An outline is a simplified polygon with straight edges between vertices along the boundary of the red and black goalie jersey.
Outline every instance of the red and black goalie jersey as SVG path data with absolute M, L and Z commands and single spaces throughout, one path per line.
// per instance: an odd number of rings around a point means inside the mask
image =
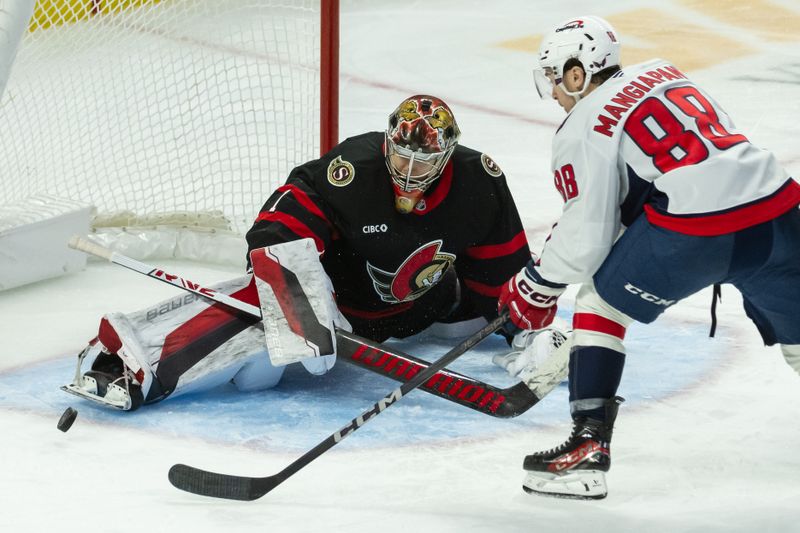
M 390 337 L 400 338 L 416 333 L 436 321 L 456 321 L 482 316 L 491 319 L 496 317 L 496 301 L 502 284 L 519 271 L 530 258 L 528 243 L 502 171 L 486 154 L 458 145 L 440 176 L 409 215 L 395 211 L 392 183 L 384 158 L 384 133 L 374 132 L 347 139 L 321 158 L 294 168 L 285 184 L 276 190 L 265 204 L 247 235 L 249 250 L 309 236 L 315 241 L 324 267 L 334 285 L 338 306 L 357 334 L 380 341 Z

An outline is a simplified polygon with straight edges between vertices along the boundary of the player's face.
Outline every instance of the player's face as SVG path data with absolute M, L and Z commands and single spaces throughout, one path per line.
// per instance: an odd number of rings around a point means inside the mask
M 438 178 L 441 169 L 438 163 L 442 162 L 443 153 L 437 154 L 422 154 L 412 153 L 408 155 L 395 152 L 388 155 L 387 161 L 395 193 L 395 206 L 398 212 L 405 214 L 409 213 L 421 199 L 424 193 L 433 181 Z M 416 160 L 417 156 L 430 159 Z M 402 151 L 398 146 L 392 148 Z
M 550 96 L 555 100 L 568 112 L 575 106 L 575 99 L 571 97 L 564 92 L 562 84 L 564 80 L 560 77 L 558 77 L 553 69 L 548 67 L 542 70 L 534 71 L 537 89 L 543 99 L 549 91 Z
M 563 79 L 550 78 L 553 85 L 552 97 L 558 101 L 559 105 L 568 113 L 573 109 L 577 102 L 575 97 L 568 95 L 567 91 L 574 93 L 580 91 L 583 87 L 585 75 L 582 69 L 576 66 L 564 73 Z M 585 96 L 590 90 L 588 90 L 580 96 Z
M 453 151 L 455 146 L 441 152 L 426 152 L 419 150 L 414 150 L 397 144 L 389 136 L 387 131 L 385 147 L 386 152 L 385 159 L 395 193 L 397 210 L 404 214 L 410 212 L 421 199 L 425 192 L 435 180 L 439 178 Z
M 565 93 L 561 85 L 557 85 L 553 87 L 552 96 L 568 114 L 576 104 L 575 98 Z
M 548 95 L 552 95 L 554 87 L 560 83 L 561 83 L 561 78 L 557 75 L 552 67 L 545 67 L 541 68 L 537 68 L 533 70 L 535 86 L 541 99 L 546 99 Z
M 390 157 L 390 165 L 395 176 L 402 177 L 405 186 L 418 180 L 422 180 L 436 173 L 436 166 L 428 162 L 416 160 L 412 162 L 410 159 L 399 154 L 392 154 Z

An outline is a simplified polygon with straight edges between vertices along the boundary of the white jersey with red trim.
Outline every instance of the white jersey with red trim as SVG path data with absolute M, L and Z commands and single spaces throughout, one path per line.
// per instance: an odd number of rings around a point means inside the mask
M 543 251 L 537 271 L 547 280 L 559 283 L 579 283 L 589 280 L 606 257 L 620 231 L 644 211 L 652 224 L 690 235 L 716 235 L 733 232 L 775 218 L 800 203 L 800 184 L 788 176 L 771 153 L 753 146 L 735 127 L 729 117 L 713 99 L 668 62 L 658 59 L 623 69 L 576 104 L 554 137 L 552 164 L 555 185 L 565 202 L 562 215 Z

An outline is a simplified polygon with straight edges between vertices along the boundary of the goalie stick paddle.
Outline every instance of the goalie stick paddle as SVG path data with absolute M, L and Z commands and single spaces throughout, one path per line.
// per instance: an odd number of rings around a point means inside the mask
M 446 366 L 498 329 L 508 317 L 500 316 L 460 343 L 415 376 L 387 395 L 339 430 L 335 432 L 276 474 L 263 477 L 248 477 L 211 472 L 182 464 L 173 465 L 169 471 L 169 480 L 176 488 L 199 495 L 233 500 L 252 501 L 265 495 L 375 417 L 430 379 Z
M 493 417 L 510 418 L 520 415 L 538 403 L 540 399 L 523 381 L 503 389 L 446 369 L 442 369 L 425 382 L 419 389 Z M 429 363 L 403 352 L 369 340 L 345 331 L 336 329 L 336 339 L 338 351 L 341 360 L 398 381 L 408 381 L 422 371 L 428 368 Z
M 491 416 L 502 418 L 515 417 L 525 412 L 540 400 L 525 383 L 521 382 L 504 389 L 485 383 L 470 377 L 443 369 L 433 375 L 420 387 L 423 391 Z M 382 345 L 337 328 L 336 339 L 341 360 L 397 381 L 407 381 L 429 367 L 427 362 L 400 351 Z M 139 261 L 109 249 L 76 235 L 69 240 L 69 247 L 91 254 L 132 270 L 259 318 L 262 314 L 258 307 Z

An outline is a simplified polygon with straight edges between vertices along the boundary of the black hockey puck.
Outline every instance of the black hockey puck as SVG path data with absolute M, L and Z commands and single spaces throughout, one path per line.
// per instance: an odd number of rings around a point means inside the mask
M 69 430 L 73 424 L 78 414 L 77 410 L 73 409 L 72 407 L 68 407 L 64 412 L 57 423 L 57 427 L 60 431 L 65 432 Z

